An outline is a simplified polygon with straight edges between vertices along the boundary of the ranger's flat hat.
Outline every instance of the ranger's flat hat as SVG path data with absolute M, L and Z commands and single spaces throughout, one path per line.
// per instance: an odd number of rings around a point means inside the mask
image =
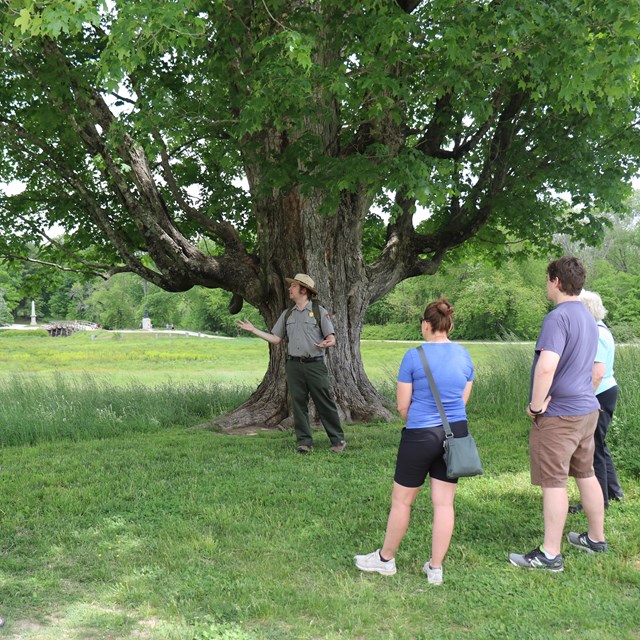
M 306 274 L 298 273 L 300 274 L 296 274 L 294 278 L 285 278 L 286 282 L 290 284 L 292 283 L 296 283 L 304 287 L 314 294 L 318 294 L 317 293 L 314 280 L 310 276 Z

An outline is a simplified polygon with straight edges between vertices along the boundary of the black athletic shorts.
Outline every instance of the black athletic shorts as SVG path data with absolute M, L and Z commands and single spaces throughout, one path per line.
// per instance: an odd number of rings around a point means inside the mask
M 456 484 L 458 479 L 451 480 L 446 477 L 446 467 L 443 457 L 444 430 L 442 426 L 429 428 L 411 429 L 403 428 L 397 458 L 394 480 L 400 485 L 411 488 L 420 487 L 424 484 L 427 475 L 435 479 Z M 451 429 L 455 437 L 465 437 L 468 433 L 468 421 L 450 422 Z

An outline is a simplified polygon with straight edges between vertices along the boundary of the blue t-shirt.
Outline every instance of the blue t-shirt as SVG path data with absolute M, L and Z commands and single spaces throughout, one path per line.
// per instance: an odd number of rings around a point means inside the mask
M 546 349 L 560 356 L 549 393 L 553 397 L 544 415 L 551 416 L 575 416 L 586 415 L 600 408 L 599 403 L 595 397 L 592 382 L 592 371 L 598 343 L 598 328 L 596 322 L 582 302 L 578 300 L 562 302 L 545 317 L 535 348 L 535 353 L 531 375 L 531 388 L 533 383 L 533 375 L 541 352 Z
M 598 322 L 599 335 L 597 352 L 595 358 L 595 362 L 605 363 L 605 371 L 604 376 L 595 393 L 598 395 L 617 385 L 614 375 L 614 368 L 615 346 L 614 339 L 608 327 L 601 321 Z
M 468 351 L 457 343 L 449 342 L 447 343 L 426 343 L 421 346 L 427 358 L 449 422 L 454 422 L 467 420 L 462 394 L 467 384 L 474 376 L 474 367 Z M 406 425 L 407 429 L 435 427 L 442 425 L 442 421 L 419 355 L 417 349 L 413 348 L 406 352 L 399 369 L 398 382 L 412 383 L 412 395 Z

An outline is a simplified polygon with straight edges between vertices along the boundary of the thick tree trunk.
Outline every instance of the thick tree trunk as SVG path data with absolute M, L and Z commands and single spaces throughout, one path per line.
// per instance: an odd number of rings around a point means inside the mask
M 361 360 L 359 338 L 355 337 L 356 332 L 352 331 L 349 338 L 336 327 L 337 343 L 326 356 L 326 363 L 329 370 L 332 388 L 341 419 L 344 423 L 359 422 L 367 422 L 392 419 L 393 415 L 387 406 L 391 400 L 382 397 L 373 386 L 366 375 Z M 277 428 L 286 429 L 292 427 L 291 405 L 288 397 L 285 370 L 286 344 L 270 347 L 270 360 L 264 379 L 248 401 L 235 410 L 212 422 L 227 432 L 243 432 Z M 318 422 L 315 408 L 310 401 L 309 413 L 314 423 Z M 345 325 L 333 316 L 336 325 Z
M 332 379 L 337 403 L 346 422 L 369 422 L 383 420 L 387 421 L 392 419 L 393 415 L 387 406 L 394 400 L 382 397 L 370 382 L 364 370 L 360 349 L 360 337 L 361 323 L 353 326 L 347 317 L 347 323 L 341 322 L 339 318 L 334 318 L 339 336 L 337 343 L 328 357 L 328 364 Z
M 329 310 L 335 328 L 336 345 L 328 350 L 326 358 L 333 391 L 341 418 L 345 422 L 363 422 L 392 419 L 393 415 L 387 406 L 388 402 L 375 390 L 365 373 L 360 352 L 360 336 L 365 312 L 371 300 L 366 270 L 360 249 L 361 239 L 360 221 L 364 218 L 362 210 L 370 205 L 365 197 L 351 196 L 342 203 L 334 216 L 321 215 L 318 211 L 321 201 L 313 198 L 304 198 L 294 191 L 283 197 L 269 200 L 257 217 L 270 231 L 260 236 L 268 239 L 268 246 L 261 247 L 260 256 L 270 256 L 267 260 L 261 259 L 260 280 L 266 284 L 264 294 L 249 301 L 261 311 L 268 328 L 272 327 L 280 313 L 289 305 L 286 278 L 301 272 L 307 273 L 315 280 L 320 303 Z M 269 367 L 260 386 L 247 402 L 231 413 L 215 421 L 218 426 L 229 431 L 291 426 L 290 405 L 287 396 L 285 370 L 286 342 L 279 345 L 270 347 Z M 315 416 L 315 409 L 310 405 L 310 415 Z
M 286 420 L 289 414 L 289 406 L 284 366 L 286 353 L 281 344 L 270 349 L 270 356 L 269 365 L 263 380 L 249 400 L 235 410 L 218 419 L 212 423 L 226 431 L 240 432 L 253 431 L 261 429 L 283 428 L 287 426 Z
M 360 333 L 363 316 L 350 318 L 348 314 L 331 313 L 332 305 L 322 299 L 321 303 L 329 309 L 336 329 L 336 346 L 328 350 L 326 360 L 333 391 L 341 420 L 346 423 L 391 420 L 394 416 L 387 406 L 393 400 L 382 397 L 368 379 L 363 366 L 360 350 Z M 277 428 L 284 429 L 292 427 L 291 405 L 288 397 L 285 370 L 286 342 L 271 347 L 269 364 L 263 380 L 249 400 L 232 412 L 214 421 L 215 425 L 228 432 L 243 432 Z M 313 420 L 317 422 L 315 407 L 310 401 L 309 412 Z M 347 311 L 346 305 L 336 303 L 336 308 Z

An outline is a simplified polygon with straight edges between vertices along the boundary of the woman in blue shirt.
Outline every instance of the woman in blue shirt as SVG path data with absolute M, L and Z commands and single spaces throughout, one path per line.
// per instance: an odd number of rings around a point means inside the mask
M 407 423 L 402 432 L 398 453 L 392 495 L 392 503 L 383 547 L 369 554 L 354 556 L 356 566 L 363 571 L 391 575 L 396 573 L 395 554 L 408 528 L 412 505 L 429 474 L 433 514 L 431 559 L 424 565 L 423 570 L 431 584 L 443 584 L 442 564 L 452 536 L 454 524 L 454 503 L 457 481 L 448 479 L 443 454 L 444 431 L 441 419 L 418 353 L 414 347 L 405 354 L 398 374 L 397 397 L 398 410 Z M 453 326 L 452 318 L 453 308 L 444 297 L 427 306 L 421 321 L 422 336 L 427 343 L 420 346 L 427 358 L 449 422 L 455 437 L 462 437 L 468 434 L 465 406 L 471 393 L 474 369 L 470 356 L 464 347 L 449 340 L 449 334 Z

